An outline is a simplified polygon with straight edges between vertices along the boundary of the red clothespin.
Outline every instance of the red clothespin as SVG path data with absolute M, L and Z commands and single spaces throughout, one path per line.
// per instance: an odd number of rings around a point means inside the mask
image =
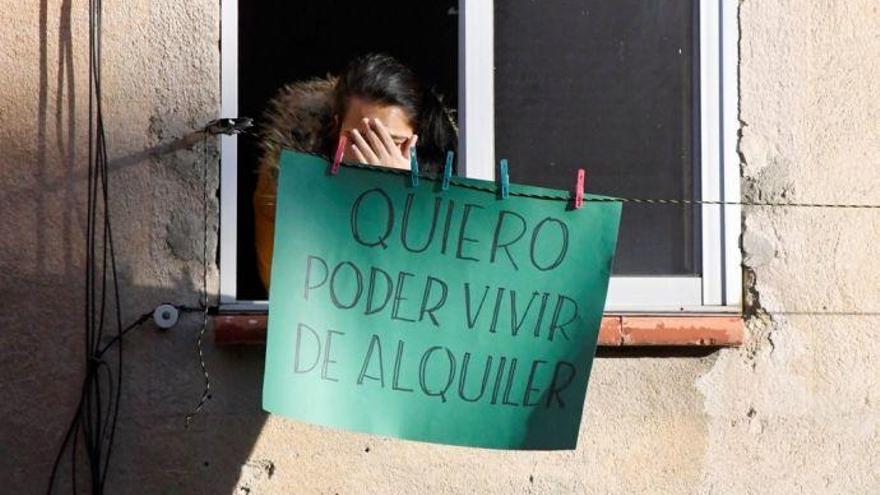
M 338 172 L 339 168 L 344 152 L 347 141 L 345 134 L 341 134 L 339 140 L 336 150 L 333 163 L 331 167 L 331 174 L 335 176 Z
M 576 187 L 575 186 L 574 208 L 579 210 L 583 205 L 584 191 L 585 173 L 584 169 L 578 169 Z

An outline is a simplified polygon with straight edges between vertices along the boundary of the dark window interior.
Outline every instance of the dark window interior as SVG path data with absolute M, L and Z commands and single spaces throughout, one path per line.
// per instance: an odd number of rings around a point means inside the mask
M 699 123 L 698 14 L 695 0 L 541 0 L 495 0 L 495 88 L 496 156 L 509 159 L 511 181 L 567 189 L 573 187 L 578 167 L 586 170 L 586 192 L 637 198 L 694 198 L 699 192 Z M 614 273 L 625 275 L 685 275 L 699 273 L 699 210 L 693 207 L 624 205 Z
M 458 0 L 422 2 L 395 0 L 297 2 L 274 0 L 273 1 L 239 2 L 239 115 L 254 117 L 258 125 L 266 104 L 281 86 L 290 82 L 339 72 L 353 56 L 370 52 L 389 53 L 411 67 L 429 84 L 435 86 L 452 108 L 457 108 L 458 48 Z M 253 233 L 253 212 L 251 198 L 255 185 L 258 150 L 256 140 L 250 136 L 240 136 L 238 158 L 238 209 L 237 298 L 244 300 L 267 299 L 257 273 Z

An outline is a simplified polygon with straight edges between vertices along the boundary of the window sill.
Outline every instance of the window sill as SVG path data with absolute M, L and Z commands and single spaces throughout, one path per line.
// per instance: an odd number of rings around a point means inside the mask
M 739 316 L 727 315 L 659 316 L 637 315 L 607 315 L 603 318 L 597 345 L 605 347 L 636 346 L 691 346 L 714 347 L 735 347 L 743 344 L 744 334 L 744 320 Z M 222 313 L 213 317 L 214 333 L 214 340 L 217 345 L 256 345 L 265 344 L 268 315 L 264 313 Z

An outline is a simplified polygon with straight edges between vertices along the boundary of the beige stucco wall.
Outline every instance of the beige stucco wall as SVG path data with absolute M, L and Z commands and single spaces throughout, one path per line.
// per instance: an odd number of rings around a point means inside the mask
M 209 345 L 207 355 L 214 382 L 212 401 L 188 430 L 182 420 L 202 391 L 194 343 L 199 317 L 189 314 L 173 331 L 137 330 L 126 342 L 126 388 L 108 493 L 691 493 L 880 493 L 880 292 L 880 212 L 748 208 L 744 216 L 746 260 L 753 283 L 747 345 L 700 356 L 602 357 L 595 362 L 578 450 L 558 453 L 507 453 L 421 444 L 329 430 L 266 416 L 260 409 L 262 349 L 216 349 Z M 79 389 L 81 369 L 87 85 L 86 1 L 1 1 L 0 6 L 0 394 L 0 485 L 5 493 L 40 493 Z M 162 153 L 175 139 L 217 115 L 219 102 L 218 1 L 131 0 L 105 3 L 104 96 L 112 167 L 112 207 L 127 314 L 131 319 L 161 302 L 197 304 L 201 273 L 201 147 Z M 875 0 L 811 1 L 741 1 L 741 149 L 744 195 L 749 198 L 880 203 L 880 6 Z M 211 220 L 211 251 L 216 245 L 216 220 Z M 217 187 L 216 170 L 210 169 L 210 187 Z M 208 276 L 215 287 L 216 268 Z

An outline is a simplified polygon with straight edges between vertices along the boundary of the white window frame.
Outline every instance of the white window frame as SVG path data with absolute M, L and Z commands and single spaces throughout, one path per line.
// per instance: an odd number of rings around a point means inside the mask
M 738 201 L 740 197 L 739 157 L 737 152 L 738 112 L 738 41 L 737 2 L 721 0 L 699 0 L 700 106 L 700 155 L 701 199 Z M 698 276 L 615 276 L 611 278 L 606 307 L 607 313 L 725 313 L 741 311 L 741 253 L 739 249 L 741 206 L 702 205 L 702 274 Z M 468 125 L 494 121 L 494 1 L 488 0 L 478 2 L 459 0 L 459 113 L 463 172 L 468 177 L 494 181 L 495 148 L 495 125 Z M 236 260 L 237 248 L 237 136 L 224 136 L 220 138 L 221 165 L 220 238 L 220 304 L 223 311 L 262 311 L 268 308 L 268 302 L 237 299 Z M 221 0 L 221 117 L 238 117 L 238 0 Z

